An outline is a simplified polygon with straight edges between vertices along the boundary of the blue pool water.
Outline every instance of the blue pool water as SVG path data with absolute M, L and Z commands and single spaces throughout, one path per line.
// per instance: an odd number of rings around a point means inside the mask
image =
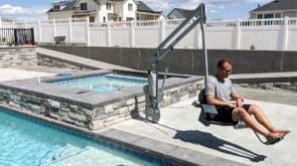
M 86 166 L 91 165 L 108 165 L 112 166 L 123 165 L 131 166 L 142 165 L 172 165 L 155 158 L 153 161 L 151 157 L 145 156 L 149 159 L 144 160 L 139 153 L 131 150 L 130 149 L 128 154 L 121 146 L 121 150 L 114 150 L 116 149 L 114 144 L 103 142 L 98 142 L 91 141 L 82 136 L 78 136 L 52 126 L 43 124 L 45 122 L 37 122 L 19 115 L 15 115 L 7 112 L 7 110 L 0 109 L 0 165 L 11 166 L 23 166 L 54 165 L 56 166 L 61 165 L 82 165 Z
M 86 77 L 67 80 L 58 81 L 54 82 L 55 84 L 64 86 L 69 87 L 78 88 L 82 89 L 89 90 L 101 93 L 107 93 L 120 90 L 121 89 L 126 87 L 137 86 L 142 86 L 146 84 L 147 82 L 147 78 L 134 76 L 130 76 L 119 74 L 104 74 L 106 75 L 92 76 Z

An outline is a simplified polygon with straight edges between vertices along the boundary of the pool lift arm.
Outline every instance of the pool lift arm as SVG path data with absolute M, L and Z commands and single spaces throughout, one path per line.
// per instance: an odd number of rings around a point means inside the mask
M 154 55 L 153 60 L 150 65 L 150 69 L 148 72 L 148 85 L 144 87 L 144 89 L 146 96 L 146 100 L 145 119 L 157 124 L 160 119 L 159 103 L 162 99 L 163 95 L 162 91 L 164 87 L 166 76 L 166 71 L 165 73 L 162 87 L 161 88 L 161 92 L 159 92 L 158 78 L 159 74 L 159 70 L 158 66 L 160 62 L 164 57 L 168 55 L 168 53 L 174 50 L 174 46 L 181 40 L 198 24 L 200 24 L 202 33 L 203 46 L 205 62 L 205 83 L 207 82 L 208 70 L 208 62 L 206 46 L 205 41 L 205 35 L 204 24 L 206 23 L 205 6 L 204 4 L 200 4 L 194 11 L 193 14 L 184 21 L 156 48 Z M 186 24 L 188 26 L 185 28 Z

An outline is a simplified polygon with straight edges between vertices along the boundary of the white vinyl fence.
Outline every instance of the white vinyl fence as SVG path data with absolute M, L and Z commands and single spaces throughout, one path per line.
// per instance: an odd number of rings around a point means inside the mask
M 97 24 L 91 23 L 86 19 L 64 19 L 62 20 L 55 20 L 32 22 L 10 23 L 8 24 L 0 23 L 0 27 L 16 27 L 34 28 L 35 36 L 35 41 L 39 43 L 54 43 L 54 37 L 59 36 L 66 36 L 66 43 L 82 43 L 88 46 L 111 47 L 130 47 L 155 48 L 184 20 L 171 20 L 149 21 L 120 22 L 104 24 Z M 208 21 L 206 27 L 206 35 L 207 47 L 210 49 L 229 49 L 248 50 L 252 49 L 259 50 L 288 50 L 297 51 L 297 18 L 284 18 L 280 19 L 243 20 L 241 20 Z M 176 48 L 189 49 L 193 49 L 202 48 L 202 41 L 201 36 L 200 27 L 199 25 L 191 31 L 183 40 L 179 42 Z

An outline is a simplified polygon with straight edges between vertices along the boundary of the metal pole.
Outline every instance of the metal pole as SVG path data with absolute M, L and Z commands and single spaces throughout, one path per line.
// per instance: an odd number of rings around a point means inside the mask
M 208 55 L 206 43 L 206 35 L 205 30 L 206 20 L 206 16 L 203 14 L 201 15 L 205 18 L 202 19 L 204 19 L 203 24 L 199 24 L 201 25 L 202 38 L 203 48 L 205 63 L 204 61 L 205 65 L 205 71 L 204 75 L 205 79 L 204 82 L 205 80 L 204 84 L 205 88 L 205 93 L 207 93 L 207 91 L 208 91 L 206 87 L 207 87 L 208 77 L 209 72 L 208 69 Z M 203 13 L 206 13 L 204 12 L 205 8 L 204 8 L 200 11 Z

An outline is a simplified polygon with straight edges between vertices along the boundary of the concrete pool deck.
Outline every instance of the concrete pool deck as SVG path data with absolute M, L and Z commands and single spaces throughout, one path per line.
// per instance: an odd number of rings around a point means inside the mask
M 196 151 L 205 153 L 225 159 L 249 165 L 255 165 L 276 166 L 281 165 L 292 166 L 296 165 L 297 161 L 296 157 L 297 153 L 296 149 L 297 145 L 296 141 L 297 137 L 296 131 L 297 121 L 295 120 L 297 117 L 297 106 L 260 101 L 252 100 L 247 100 L 248 103 L 254 103 L 262 107 L 266 114 L 275 125 L 280 128 L 289 128 L 292 132 L 286 138 L 277 144 L 268 146 L 260 143 L 252 131 L 246 128 L 242 129 L 235 129 L 229 126 L 224 126 L 212 125 L 208 127 L 203 126 L 197 119 L 200 112 L 200 108 L 194 107 L 192 104 L 195 99 L 191 99 L 170 106 L 161 110 L 161 119 L 159 124 L 153 124 L 145 122 L 141 120 L 134 119 L 112 126 L 112 128 L 134 134 L 139 135 L 163 142 L 190 149 Z M 209 163 L 210 165 L 215 163 Z
M 150 146 L 151 149 L 162 149 L 159 143 L 162 142 L 166 145 L 170 144 L 172 146 L 179 147 L 179 151 L 172 149 L 168 153 L 184 159 L 189 159 L 203 165 L 239 165 L 235 163 L 241 163 L 245 165 L 274 166 L 282 165 L 295 166 L 297 162 L 296 155 L 297 157 L 296 142 L 297 136 L 296 131 L 297 121 L 294 120 L 297 118 L 297 93 L 275 92 L 247 88 L 245 89 L 238 88 L 239 92 L 247 98 L 247 102 L 255 103 L 262 107 L 266 114 L 277 127 L 282 128 L 287 128 L 293 131 L 285 139 L 275 145 L 269 146 L 264 145 L 259 142 L 256 137 L 250 129 L 233 129 L 233 127 L 212 125 L 208 127 L 203 126 L 197 119 L 200 112 L 200 108 L 195 107 L 191 104 L 197 99 L 194 98 L 177 103 L 166 108 L 161 109 L 161 119 L 159 124 L 153 124 L 143 121 L 143 119 L 132 119 L 95 132 L 105 136 L 110 136 L 115 133 L 122 134 L 117 138 L 136 139 L 136 135 L 138 141 L 133 142 L 145 146 Z M 34 78 L 42 75 L 36 75 L 32 74 L 19 71 L 14 71 L 19 74 L 9 73 L 8 69 L 4 74 L 13 81 L 17 78 L 22 79 L 25 74 L 29 78 Z M 49 73 L 39 73 L 45 76 Z M 6 81 L 5 76 L 2 76 L 3 81 Z M 195 157 L 190 155 L 197 153 Z M 130 137 L 127 133 L 131 133 Z M 116 138 L 115 134 L 112 138 Z M 201 158 L 194 158 L 198 156 Z M 233 163 L 228 161 L 235 161 Z

